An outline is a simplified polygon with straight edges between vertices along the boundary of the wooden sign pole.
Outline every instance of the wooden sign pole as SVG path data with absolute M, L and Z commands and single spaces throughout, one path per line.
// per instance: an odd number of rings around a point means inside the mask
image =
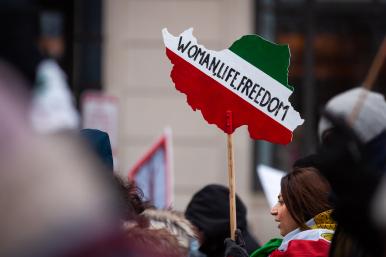
M 363 91 L 362 92 L 359 96 L 355 105 L 354 106 L 353 110 L 350 115 L 348 121 L 351 126 L 354 124 L 367 96 L 368 92 L 367 90 L 371 90 L 373 85 L 377 78 L 385 60 L 386 54 L 386 38 L 385 36 L 374 59 L 365 80 L 362 85 L 363 88 L 368 89 Z
M 232 113 L 231 111 L 227 111 L 226 115 L 227 135 L 228 169 L 229 196 L 230 216 L 230 227 L 231 239 L 235 241 L 235 234 L 237 226 L 236 217 L 236 210 L 235 183 L 234 160 L 233 142 L 232 129 Z

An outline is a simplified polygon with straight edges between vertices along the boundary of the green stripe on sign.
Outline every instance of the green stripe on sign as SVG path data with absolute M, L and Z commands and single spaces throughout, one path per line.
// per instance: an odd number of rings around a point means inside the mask
M 288 45 L 279 45 L 272 43 L 257 35 L 246 35 L 232 44 L 229 50 L 239 56 L 243 59 L 264 72 L 285 86 L 292 91 L 295 89 L 292 86 L 288 85 L 288 71 L 290 56 L 289 48 Z

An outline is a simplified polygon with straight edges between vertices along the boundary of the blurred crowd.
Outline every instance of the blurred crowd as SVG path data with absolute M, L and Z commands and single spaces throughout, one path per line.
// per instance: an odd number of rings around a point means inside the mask
M 170 209 L 164 210 L 158 209 L 144 199 L 141 189 L 132 181 L 117 177 L 113 171 L 113 161 L 109 137 L 105 132 L 93 129 L 79 129 L 79 119 L 64 73 L 57 62 L 63 48 L 55 34 L 42 26 L 40 32 L 34 28 L 37 10 L 25 10 L 24 14 L 16 16 L 10 10 L 1 16 L 0 28 L 4 37 L 0 42 L 0 161 L 1 165 L 0 182 L 0 256 L 21 257 L 27 256 L 46 257 L 126 256 L 145 257 L 159 256 L 182 257 L 240 257 L 287 256 L 376 257 L 385 255 L 386 235 L 386 178 L 384 174 L 386 167 L 386 103 L 383 96 L 363 88 L 353 88 L 334 97 L 327 103 L 319 124 L 320 143 L 317 152 L 296 161 L 292 169 L 282 180 L 278 203 L 270 210 L 283 238 L 275 238 L 261 246 L 249 230 L 246 217 L 247 208 L 240 198 L 236 196 L 237 223 L 236 240 L 230 240 L 228 188 L 220 185 L 207 185 L 193 195 L 184 213 Z M 44 19 L 56 19 L 48 14 Z M 359 102 L 359 111 L 354 111 Z
M 80 118 L 66 76 L 59 63 L 65 49 L 62 33 L 61 18 L 58 13 L 39 10 L 33 1 L 17 0 L 0 2 L 0 26 L 2 33 L 0 48 L 0 145 L 1 156 L 0 191 L 1 195 L 0 208 L 0 256 L 20 257 L 27 256 L 155 256 L 203 256 L 207 255 L 222 256 L 225 248 L 223 242 L 229 234 L 228 204 L 223 204 L 222 209 L 201 207 L 201 203 L 228 202 L 228 188 L 217 185 L 209 185 L 209 191 L 215 194 L 216 198 L 204 191 L 196 197 L 204 196 L 204 201 L 194 198 L 188 210 L 191 220 L 187 219 L 184 213 L 170 209 L 164 210 L 157 209 L 144 199 L 142 192 L 133 181 L 119 177 L 114 173 L 112 151 L 108 133 L 94 129 L 80 129 Z M 239 199 L 240 223 L 247 236 L 246 208 Z M 251 237 L 254 249 L 258 247 L 256 241 Z

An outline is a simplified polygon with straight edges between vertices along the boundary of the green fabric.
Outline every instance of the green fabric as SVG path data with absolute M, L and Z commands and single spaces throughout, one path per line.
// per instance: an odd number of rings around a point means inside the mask
M 254 66 L 258 68 L 267 74 L 292 91 L 293 91 L 293 87 L 288 84 L 288 69 L 290 62 L 290 54 L 288 45 L 278 45 L 270 42 L 259 36 L 255 35 L 246 35 L 232 44 L 229 49 L 231 51 L 240 57 Z
M 282 239 L 277 238 L 273 238 L 262 246 L 253 252 L 250 256 L 251 257 L 266 257 L 272 252 L 278 248 L 281 244 L 282 243 Z

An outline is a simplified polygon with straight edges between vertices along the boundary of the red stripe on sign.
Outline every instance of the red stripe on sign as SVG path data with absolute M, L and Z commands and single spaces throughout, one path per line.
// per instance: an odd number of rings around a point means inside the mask
M 253 139 L 260 140 L 260 139 L 279 144 L 288 144 L 292 138 L 292 132 L 288 129 L 229 90 L 225 88 L 215 80 L 204 73 L 167 48 L 166 53 L 174 66 L 171 72 L 171 77 L 177 90 L 187 95 L 187 101 L 193 110 L 201 110 L 203 116 L 208 123 L 216 125 L 227 134 L 226 119 L 226 111 L 232 111 L 233 126 L 232 133 L 239 127 L 247 124 L 250 135 Z

